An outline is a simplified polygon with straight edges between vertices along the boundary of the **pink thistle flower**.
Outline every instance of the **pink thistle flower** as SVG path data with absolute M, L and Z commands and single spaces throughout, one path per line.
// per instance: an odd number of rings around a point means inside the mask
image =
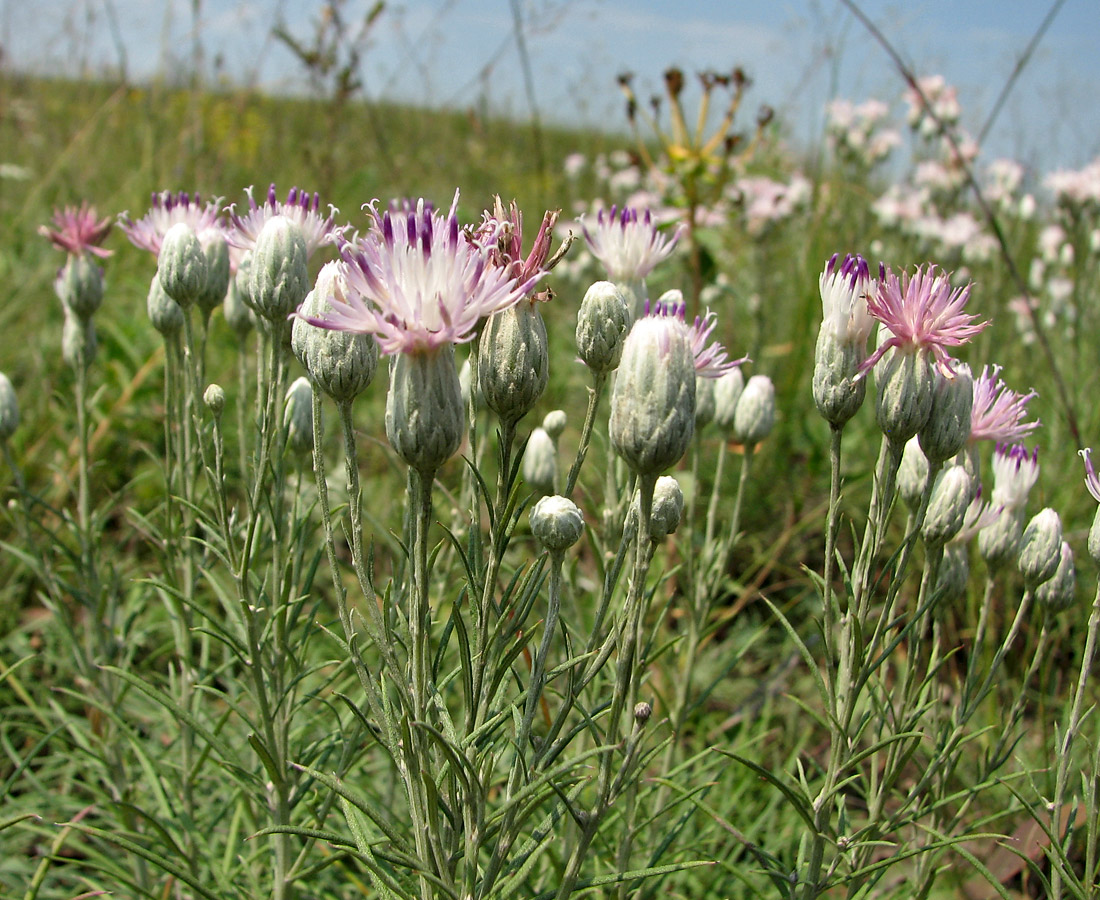
M 748 361 L 748 357 L 730 361 L 727 351 L 721 343 L 710 340 L 717 323 L 717 315 L 708 309 L 704 317 L 696 316 L 691 327 L 686 324 L 686 304 L 680 291 L 672 290 L 665 293 L 659 301 L 654 304 L 646 303 L 645 315 L 652 317 L 665 317 L 679 324 L 691 346 L 697 377 L 717 378 Z
M 867 295 L 872 287 L 868 264 L 861 256 L 848 254 L 838 266 L 839 254 L 833 254 L 818 280 L 823 309 L 823 320 L 838 341 L 864 347 L 875 323 L 867 309 Z
M 72 256 L 81 256 L 86 252 L 101 258 L 112 256 L 113 252 L 99 246 L 106 238 L 113 224 L 109 217 L 98 220 L 96 208 L 84 201 L 79 208 L 67 206 L 60 210 L 55 209 L 52 220 L 53 228 L 44 225 L 39 227 L 38 233 L 51 241 L 57 248 L 65 251 Z
M 366 237 L 342 242 L 340 249 L 348 291 L 345 297 L 328 297 L 330 309 L 319 317 L 305 317 L 312 325 L 337 330 L 374 334 L 383 353 L 426 353 L 447 344 L 463 343 L 473 339 L 479 320 L 515 305 L 535 287 L 538 274 L 520 283 L 504 269 L 491 264 L 491 248 L 462 235 L 456 214 L 458 192 L 447 215 L 442 215 L 421 199 L 414 208 L 407 203 L 380 213 L 373 203 L 369 208 L 374 221 Z
M 513 199 L 506 212 L 499 196 L 495 196 L 493 209 L 484 211 L 482 224 L 473 232 L 474 239 L 488 249 L 491 264 L 504 269 L 516 282 L 526 282 L 547 270 L 554 228 L 560 215 L 560 210 L 545 212 L 530 252 L 525 260 L 522 254 L 522 236 L 523 224 L 522 213 Z M 532 300 L 549 300 L 552 296 L 550 291 L 543 291 L 532 296 Z
M 954 372 L 946 348 L 964 344 L 986 327 L 988 322 L 975 322 L 976 316 L 964 312 L 971 285 L 952 289 L 947 276 L 931 265 L 926 269 L 920 266 L 913 275 L 902 273 L 901 277 L 881 266 L 877 290 L 867 297 L 868 312 L 888 328 L 891 334 L 867 359 L 860 368 L 860 374 L 866 374 L 891 347 L 902 353 L 925 352 L 934 357 L 934 364 L 945 377 L 951 378 Z
M 992 462 L 994 486 L 992 497 L 994 502 L 1010 510 L 1022 509 L 1026 504 L 1029 495 L 1037 480 L 1039 472 L 1038 455 L 1038 447 L 1034 448 L 1030 455 L 1024 446 L 1018 444 L 1010 446 L 1003 444 L 996 446 Z
M 961 528 L 949 543 L 962 544 L 967 543 L 981 531 L 996 522 L 1004 512 L 1005 506 L 998 504 L 996 495 L 988 502 L 982 500 L 982 489 L 980 483 L 976 490 L 975 495 L 965 511 Z
M 677 228 L 670 237 L 660 232 L 653 223 L 650 211 L 629 207 L 619 210 L 613 205 L 609 211 L 600 210 L 597 215 L 597 225 L 590 231 L 582 219 L 581 224 L 585 239 L 591 251 L 604 266 L 610 282 L 626 282 L 645 278 L 655 266 L 671 254 L 680 236 L 681 228 Z
M 190 195 L 186 192 L 173 193 L 166 191 L 152 194 L 152 206 L 145 216 L 134 222 L 126 211 L 119 215 L 118 225 L 133 244 L 158 256 L 164 236 L 172 226 L 182 222 L 188 224 L 197 235 L 209 229 L 220 228 L 220 206 L 223 198 L 216 198 L 204 204 L 199 194 Z
M 1091 452 L 1091 448 L 1085 448 L 1079 452 L 1084 461 L 1086 473 L 1085 484 L 1088 491 L 1094 499 L 1100 502 L 1100 479 L 1098 477 L 1090 458 Z
M 1026 405 L 1038 394 L 1033 390 L 1026 394 L 1021 394 L 1009 389 L 999 377 L 1001 366 L 983 367 L 982 373 L 973 383 L 973 401 L 971 417 L 971 442 L 986 439 L 1000 443 L 1019 442 L 1041 425 L 1039 421 L 1027 422 L 1022 421 L 1027 414 Z
M 263 204 L 257 204 L 253 196 L 253 186 L 246 189 L 250 209 L 242 215 L 237 213 L 235 203 L 228 208 L 230 223 L 227 238 L 229 243 L 244 250 L 253 249 L 261 231 L 268 220 L 276 216 L 283 216 L 296 223 L 301 229 L 306 242 L 307 257 L 311 257 L 318 247 L 332 239 L 335 231 L 334 217 L 339 211 L 330 204 L 328 217 L 321 216 L 319 194 L 291 188 L 284 203 L 277 199 L 275 184 L 271 183 Z

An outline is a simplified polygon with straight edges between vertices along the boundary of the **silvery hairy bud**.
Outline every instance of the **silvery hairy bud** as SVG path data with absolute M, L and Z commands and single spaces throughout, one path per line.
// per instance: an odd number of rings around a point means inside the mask
M 767 375 L 754 375 L 748 381 L 737 403 L 733 426 L 734 437 L 741 443 L 747 446 L 752 446 L 762 441 L 770 434 L 775 422 L 776 409 L 774 384 Z
M 527 442 L 522 463 L 522 474 L 525 481 L 534 489 L 545 494 L 552 494 L 556 491 L 557 471 L 557 450 L 553 439 L 544 428 L 538 427 L 533 430 Z
M 98 344 L 93 319 L 82 319 L 67 311 L 64 320 L 62 332 L 62 357 L 65 363 L 75 371 L 88 368 L 94 360 Z
M 600 281 L 590 286 L 584 297 L 577 317 L 576 338 L 579 357 L 594 374 L 606 375 L 618 367 L 622 355 L 624 342 L 633 322 L 633 317 L 629 303 L 620 290 L 612 282 Z
M 523 299 L 520 303 L 490 316 L 484 325 L 479 342 L 478 359 L 478 380 L 486 405 L 506 424 L 513 425 L 532 409 L 547 385 L 549 361 L 547 332 L 535 303 Z
M 370 384 L 376 372 L 379 352 L 376 340 L 369 334 L 332 330 L 311 325 L 307 318 L 322 318 L 330 307 L 330 299 L 335 297 L 343 301 L 346 288 L 339 263 L 330 262 L 321 269 L 314 289 L 307 295 L 292 324 L 291 345 L 293 353 L 309 374 L 318 388 L 338 403 L 349 403 Z
M 657 479 L 654 489 L 649 532 L 650 539 L 657 543 L 676 531 L 680 523 L 684 507 L 684 495 L 678 482 L 673 476 L 662 476 Z
M 1033 590 L 1039 585 L 1054 576 L 1061 558 L 1061 546 L 1063 538 L 1061 522 L 1057 512 L 1050 508 L 1046 508 L 1035 515 L 1025 528 L 1021 538 L 1018 566 L 1026 587 Z
M 5 441 L 11 438 L 19 425 L 19 411 L 17 395 L 9 378 L 5 373 L 0 372 L 0 441 Z
M 694 356 L 687 328 L 676 316 L 645 316 L 634 323 L 624 345 L 611 400 L 610 435 L 613 448 L 639 477 L 655 475 L 680 460 L 689 447 L 694 432 L 695 376 Z
M 554 442 L 559 438 L 564 431 L 567 423 L 567 414 L 561 409 L 549 411 L 544 418 L 542 423 L 542 427 Z
M 197 299 L 197 305 L 207 316 L 225 300 L 230 280 L 230 262 L 228 245 L 223 230 L 217 227 L 209 227 L 198 235 L 207 264 L 207 277 L 204 289 Z
M 1053 614 L 1067 610 L 1072 606 L 1076 598 L 1076 577 L 1073 552 L 1067 542 L 1063 541 L 1060 547 L 1057 567 L 1052 577 L 1035 587 L 1035 598 L 1048 614 Z
M 223 312 L 225 320 L 240 342 L 245 339 L 255 326 L 255 315 L 252 309 L 245 303 L 239 287 L 240 279 L 236 277 L 230 280 L 226 294 Z
M 1096 513 L 1088 536 L 1087 549 L 1090 556 L 1095 563 L 1100 567 L 1100 508 L 1098 508 Z
M 652 705 L 645 701 L 640 701 L 635 706 L 633 712 L 634 720 L 639 726 L 643 726 L 648 722 L 652 715 Z
M 718 378 L 714 380 L 715 403 L 714 422 L 724 431 L 728 431 L 733 428 L 737 405 L 745 386 L 744 376 L 740 368 L 734 368 L 724 373 Z
M 934 376 L 935 384 L 932 403 L 928 418 L 918 434 L 920 445 L 929 461 L 942 463 L 955 456 L 964 448 L 970 436 L 974 383 L 969 367 L 958 362 L 953 377 L 949 378 L 937 371 Z
M 926 355 L 919 352 L 901 353 L 896 349 L 876 367 L 877 383 L 876 413 L 879 427 L 890 442 L 896 445 L 903 444 L 918 433 L 927 421 L 931 408 L 935 386 L 933 370 Z
M 578 541 L 584 531 L 584 520 L 579 508 L 570 500 L 563 496 L 545 496 L 536 503 L 530 515 L 530 521 L 532 532 L 541 545 L 552 554 L 560 554 Z
M 942 470 L 936 480 L 931 493 L 925 520 L 922 527 L 922 537 L 927 547 L 941 547 L 957 534 L 963 524 L 964 517 L 972 497 L 970 476 L 962 466 L 952 465 Z
M 1002 505 L 999 515 L 993 522 L 979 531 L 977 541 L 978 551 L 991 571 L 995 570 L 1012 562 L 1018 555 L 1023 527 L 1023 510 Z
M 896 489 L 903 499 L 913 510 L 919 508 L 927 482 L 929 473 L 929 463 L 920 446 L 918 439 L 914 437 L 906 443 L 896 478 Z
M 69 255 L 67 262 L 59 271 L 54 284 L 56 294 L 67 309 L 81 319 L 90 318 L 100 306 L 104 295 L 104 281 L 103 270 L 87 255 Z
M 211 383 L 206 388 L 203 395 L 203 399 L 204 403 L 216 419 L 220 418 L 226 403 L 226 396 L 224 390 L 221 386 L 215 383 Z
M 273 216 L 264 225 L 256 241 L 249 267 L 249 284 L 247 300 L 262 317 L 271 322 L 282 323 L 304 300 L 310 289 L 310 282 L 307 264 L 308 256 L 306 244 L 301 228 L 298 224 L 284 216 Z
M 708 377 L 697 377 L 696 386 L 696 399 L 695 418 L 696 430 L 702 429 L 715 419 L 716 401 L 715 391 L 717 379 Z
M 936 590 L 940 595 L 940 602 L 946 604 L 956 604 L 965 597 L 969 581 L 970 571 L 967 547 L 965 543 L 948 543 L 945 547 L 937 574 Z
M 206 257 L 197 235 L 188 224 L 180 222 L 171 227 L 164 236 L 158 259 L 158 273 L 160 284 L 164 291 L 184 309 L 195 303 L 206 291 L 208 268 Z
M 166 338 L 179 333 L 183 326 L 184 314 L 181 306 L 163 290 L 160 283 L 159 274 L 154 274 L 151 282 L 147 300 L 147 310 L 149 318 L 154 328 Z
M 427 352 L 413 353 L 398 353 L 390 358 L 390 381 L 385 418 L 387 437 L 399 458 L 428 481 L 442 464 L 454 454 L 460 445 L 465 425 L 465 410 L 452 346 L 446 345 Z
M 287 431 L 287 447 L 299 457 L 312 452 L 314 440 L 312 406 L 313 391 L 308 378 L 299 377 L 287 389 L 284 409 L 283 424 Z

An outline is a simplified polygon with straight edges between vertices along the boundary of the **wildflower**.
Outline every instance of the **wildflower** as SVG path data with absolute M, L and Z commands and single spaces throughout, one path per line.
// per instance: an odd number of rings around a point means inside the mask
M 164 291 L 183 308 L 190 306 L 205 292 L 208 280 L 208 265 L 206 257 L 197 235 L 188 224 L 181 222 L 172 226 L 162 238 L 161 251 L 158 255 L 158 269 L 157 276 Z
M 1085 482 L 1086 488 L 1092 497 L 1100 504 L 1100 481 L 1090 459 L 1091 448 L 1087 448 L 1079 452 L 1084 461 L 1086 473 Z M 1091 558 L 1100 566 L 1100 507 L 1098 509 L 1089 533 L 1087 547 Z
M 1070 608 L 1076 597 L 1076 576 L 1073 551 L 1067 542 L 1063 540 L 1060 545 L 1057 566 L 1053 575 L 1035 589 L 1035 595 L 1039 604 L 1048 614 L 1061 612 Z
M 331 308 L 323 316 L 309 319 L 312 324 L 333 329 L 375 334 L 383 353 L 419 353 L 471 340 L 481 319 L 517 303 L 534 286 L 535 278 L 517 284 L 507 272 L 490 264 L 489 251 L 477 242 L 462 238 L 455 210 L 458 198 L 457 191 L 449 212 L 444 216 L 420 199 L 415 207 L 404 206 L 381 212 L 372 204 L 373 227 L 365 238 L 343 242 L 339 252 L 347 265 L 346 276 L 349 290 L 344 298 L 329 298 Z
M 273 216 L 265 221 L 262 230 L 255 243 L 250 262 L 248 288 L 246 296 L 258 314 L 272 323 L 281 324 L 302 304 L 310 289 L 308 266 L 308 246 L 302 229 L 293 219 L 281 216 Z
M 577 542 L 583 533 L 584 521 L 580 510 L 572 501 L 564 497 L 555 495 L 541 498 L 535 505 L 530 514 L 530 522 L 533 534 L 542 546 L 553 555 L 560 554 Z
M 482 224 L 473 233 L 475 240 L 488 249 L 490 261 L 495 265 L 505 270 L 509 276 L 519 283 L 527 283 L 547 270 L 554 228 L 560 215 L 560 210 L 545 212 L 531 249 L 525 260 L 522 255 L 522 214 L 514 200 L 505 212 L 500 196 L 495 196 L 493 210 L 484 212 Z M 546 291 L 532 296 L 533 300 L 550 300 L 550 292 Z
M 747 357 L 730 361 L 726 350 L 719 342 L 710 340 L 717 322 L 716 314 L 708 310 L 704 316 L 696 316 L 689 330 L 689 336 L 696 374 L 705 378 L 717 378 L 748 361 Z M 656 304 L 646 304 L 646 315 L 676 318 L 685 323 L 686 305 L 681 292 L 677 290 L 670 290 L 664 294 Z
M 636 207 L 612 208 L 608 211 L 600 210 L 597 215 L 597 223 L 592 230 L 581 220 L 584 237 L 591 251 L 603 265 L 610 281 L 626 283 L 641 281 L 661 262 L 671 254 L 680 236 L 681 229 L 677 228 L 670 237 L 660 232 L 653 223 L 649 209 L 640 212 Z
M 633 318 L 629 302 L 621 290 L 610 281 L 600 281 L 592 284 L 586 292 L 577 315 L 576 338 L 579 357 L 594 374 L 605 375 L 615 369 L 619 364 L 625 338 L 631 327 Z
M 932 489 L 924 522 L 921 531 L 922 537 L 927 547 L 941 547 L 957 534 L 963 525 L 964 518 L 971 504 L 971 484 L 970 477 L 963 466 L 953 465 L 941 471 Z
M 1017 554 L 1023 527 L 1023 516 L 1029 494 L 1037 480 L 1039 469 L 1037 458 L 1038 447 L 1030 455 L 1022 445 L 999 445 L 994 452 L 992 465 L 994 484 L 990 506 L 998 512 L 993 520 L 981 528 L 978 535 L 978 550 L 990 567 L 995 568 L 1006 564 Z
M 976 391 L 969 366 L 959 363 L 952 378 L 947 378 L 937 372 L 933 400 L 928 419 L 919 432 L 919 442 L 924 455 L 932 462 L 943 463 L 960 452 L 972 436 L 972 405 Z
M 860 367 L 867 356 L 866 345 L 874 322 L 867 310 L 866 295 L 871 285 L 868 266 L 861 256 L 848 254 L 838 267 L 839 254 L 833 254 L 818 281 L 823 309 L 823 318 L 816 343 L 813 394 L 819 413 L 835 428 L 842 427 L 858 410 L 865 397 L 865 382 L 859 375 Z
M 748 380 L 737 402 L 733 426 L 733 432 L 738 441 L 747 446 L 752 446 L 764 440 L 770 433 L 774 425 L 776 412 L 774 383 L 767 375 L 754 375 Z
M 1024 395 L 1010 390 L 1000 378 L 1001 366 L 983 366 L 982 374 L 973 382 L 973 400 L 970 437 L 971 442 L 986 439 L 1002 443 L 1019 442 L 1041 425 L 1039 421 L 1023 422 L 1028 402 L 1038 395 L 1033 390 Z
M 335 235 L 334 217 L 339 211 L 329 204 L 329 215 L 323 218 L 320 212 L 320 195 L 291 187 L 285 202 L 280 202 L 277 198 L 275 185 L 271 184 L 266 198 L 262 204 L 257 204 L 253 196 L 253 187 L 246 188 L 249 210 L 242 215 L 237 213 L 235 204 L 229 207 L 230 228 L 227 235 L 229 243 L 241 249 L 250 250 L 254 249 L 265 224 L 275 216 L 282 216 L 296 223 L 301 230 L 306 245 L 307 257 L 311 257 L 321 244 L 328 242 Z
M 164 236 L 172 226 L 181 222 L 189 225 L 196 234 L 201 234 L 209 228 L 219 227 L 221 198 L 217 198 L 204 204 L 199 194 L 189 195 L 186 191 L 175 194 L 166 191 L 152 194 L 152 206 L 145 216 L 135 221 L 130 218 L 127 211 L 119 215 L 118 225 L 134 245 L 159 256 Z
M 863 374 L 871 369 L 891 347 L 902 353 L 924 352 L 934 357 L 936 367 L 947 377 L 952 377 L 953 369 L 946 348 L 964 344 L 986 327 L 988 322 L 975 323 L 976 316 L 963 311 L 970 294 L 970 283 L 961 288 L 952 289 L 947 276 L 930 265 L 926 270 L 920 266 L 913 275 L 902 273 L 901 278 L 882 267 L 877 291 L 867 296 L 868 312 L 887 327 L 892 334 L 868 358 L 861 367 Z
M 1063 535 L 1061 521 L 1056 511 L 1050 508 L 1046 508 L 1033 517 L 1024 530 L 1020 543 L 1018 566 L 1027 588 L 1033 590 L 1039 585 L 1054 576 L 1061 559 L 1061 548 Z
M 83 256 L 86 252 L 105 259 L 114 253 L 100 246 L 109 233 L 113 223 L 109 218 L 97 219 L 96 208 L 84 202 L 79 208 L 67 206 L 53 213 L 53 228 L 44 225 L 39 227 L 38 233 L 51 241 L 57 248 L 65 251 L 72 256 Z

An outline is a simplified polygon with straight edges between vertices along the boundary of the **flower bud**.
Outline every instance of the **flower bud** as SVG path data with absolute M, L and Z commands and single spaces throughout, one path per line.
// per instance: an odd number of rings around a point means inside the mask
M 542 423 L 542 427 L 552 440 L 556 441 L 564 431 L 567 423 L 567 414 L 561 409 L 549 411 L 544 418 Z
M 19 424 L 19 411 L 17 395 L 9 378 L 5 373 L 0 372 L 0 441 L 5 441 L 11 438 Z
M 54 286 L 57 295 L 67 309 L 81 319 L 90 318 L 100 306 L 104 295 L 104 281 L 103 270 L 87 254 L 74 256 L 70 255 L 64 267 L 59 270 Z
M 696 388 L 695 424 L 698 431 L 714 420 L 716 407 L 715 388 L 715 378 L 697 376 Z
M 238 261 L 237 268 L 233 281 L 241 302 L 255 315 L 256 310 L 255 305 L 252 301 L 250 293 L 252 256 L 252 251 L 245 251 Z M 256 324 L 254 316 L 251 321 Z
M 486 404 L 506 424 L 513 425 L 532 409 L 547 385 L 549 363 L 547 334 L 542 318 L 533 302 L 522 302 L 490 316 L 484 325 L 479 343 L 478 362 L 478 380 Z
M 473 392 L 473 401 L 476 409 L 484 408 L 484 399 L 472 366 L 470 358 L 465 358 L 459 374 L 461 395 L 465 409 L 469 409 L 471 398 L 471 392 Z
M 957 364 L 954 377 L 948 378 L 938 372 L 934 375 L 935 385 L 932 403 L 928 418 L 918 435 L 921 447 L 929 461 L 942 463 L 955 456 L 962 450 L 970 436 L 974 386 L 973 379 L 969 367 L 964 364 Z
M 1022 515 L 1024 510 L 1002 505 L 999 516 L 989 525 L 979 531 L 977 542 L 978 550 L 991 572 L 1012 562 L 1018 557 L 1023 526 Z
M 215 383 L 211 383 L 206 388 L 203 395 L 204 402 L 216 419 L 220 418 L 225 406 L 226 400 L 226 396 L 224 391 L 221 386 Z
M 715 379 L 715 407 L 714 420 L 720 429 L 728 432 L 733 426 L 738 402 L 745 386 L 745 380 L 740 368 L 734 368 L 722 374 L 719 378 Z
M 678 318 L 662 316 L 646 316 L 635 323 L 625 341 L 611 400 L 610 435 L 612 446 L 638 476 L 654 475 L 679 461 L 690 445 L 694 430 L 695 374 L 694 357 L 686 326 Z
M 866 379 L 857 377 L 860 366 L 867 357 L 866 347 L 839 338 L 830 322 L 824 322 L 819 330 L 815 353 L 815 365 L 812 382 L 813 399 L 820 414 L 834 428 L 842 428 L 855 414 L 863 403 L 866 390 Z
M 899 353 L 896 349 L 884 362 L 875 368 L 878 373 L 876 410 L 879 427 L 892 444 L 903 444 L 918 433 L 927 421 L 930 412 L 934 390 L 934 380 L 933 371 L 925 353 Z
M 1096 513 L 1088 536 L 1087 549 L 1090 556 L 1097 565 L 1100 566 L 1100 508 L 1098 508 Z
M 940 596 L 940 603 L 948 605 L 956 605 L 965 597 L 969 581 L 970 571 L 967 547 L 964 543 L 948 543 L 945 547 L 937 574 L 935 589 Z
M 765 439 L 770 433 L 774 425 L 776 411 L 774 384 L 767 375 L 754 375 L 748 381 L 736 405 L 733 427 L 734 437 L 741 443 L 747 446 L 755 445 Z
M 918 440 L 915 436 L 906 443 L 896 478 L 896 489 L 903 499 L 913 510 L 919 508 L 927 482 L 929 473 L 929 463 L 919 444 Z
M 154 274 L 151 282 L 147 300 L 147 311 L 151 322 L 156 330 L 166 338 L 179 333 L 183 326 L 183 311 L 179 304 L 166 293 L 161 286 L 159 274 Z
M 287 447 L 298 456 L 312 452 L 314 439 L 313 428 L 312 401 L 313 397 L 312 386 L 307 378 L 299 376 L 286 391 L 283 424 L 287 431 Z
M 633 318 L 628 300 L 612 282 L 600 281 L 590 286 L 583 299 L 577 316 L 576 339 L 579 357 L 594 374 L 606 374 L 618 367 L 622 355 L 624 343 L 632 324 Z
M 643 726 L 648 722 L 652 715 L 652 705 L 645 701 L 641 701 L 635 704 L 633 712 L 634 719 L 638 726 Z
M 942 470 L 936 480 L 932 490 L 925 519 L 922 528 L 922 537 L 927 547 L 941 547 L 958 533 L 963 524 L 963 519 L 972 498 L 970 477 L 963 466 L 953 465 Z
M 426 480 L 430 479 L 442 464 L 453 455 L 460 445 L 465 425 L 465 410 L 452 346 L 446 345 L 427 352 L 397 354 L 391 358 L 389 391 L 387 397 L 385 423 L 387 436 L 398 457 Z
M 662 476 L 657 479 L 654 489 L 649 532 L 650 539 L 657 543 L 676 531 L 680 523 L 684 507 L 684 495 L 678 482 L 673 476 Z
M 538 427 L 533 430 L 527 442 L 522 465 L 522 474 L 525 481 L 535 490 L 545 494 L 553 494 L 556 489 L 557 471 L 557 451 L 552 438 L 544 428 Z
M 535 505 L 530 515 L 531 528 L 535 537 L 544 548 L 553 554 L 561 553 L 578 541 L 584 531 L 584 520 L 579 508 L 570 500 L 564 497 L 555 495 L 541 498 Z
M 1058 513 L 1049 507 L 1034 516 L 1025 528 L 1021 538 L 1018 565 L 1026 587 L 1032 590 L 1055 575 L 1061 557 L 1062 527 Z
M 245 302 L 239 286 L 241 278 L 234 278 L 229 281 L 223 312 L 226 322 L 236 335 L 239 341 L 243 341 L 255 326 L 255 315 L 253 311 Z
M 97 337 L 92 319 L 82 319 L 66 310 L 62 333 L 62 356 L 65 363 L 75 371 L 88 368 L 93 361 L 97 350 Z
M 311 288 L 307 265 L 308 253 L 301 226 L 286 217 L 276 215 L 267 221 L 258 236 L 249 267 L 248 299 L 259 314 L 270 322 L 281 322 L 300 306 Z
M 228 244 L 221 228 L 211 227 L 203 230 L 198 236 L 207 263 L 207 276 L 205 286 L 201 294 L 196 299 L 197 304 L 207 316 L 225 300 L 230 280 L 230 264 Z
M 338 403 L 350 402 L 370 384 L 376 372 L 379 352 L 376 340 L 371 334 L 337 331 L 314 326 L 305 320 L 310 317 L 321 318 L 330 306 L 330 299 L 337 295 L 342 301 L 345 288 L 338 263 L 328 263 L 320 271 L 315 288 L 306 297 L 293 322 L 291 333 L 291 345 L 293 353 L 309 373 L 315 385 Z
M 1049 614 L 1065 611 L 1072 606 L 1076 598 L 1076 577 L 1073 552 L 1068 543 L 1062 541 L 1058 557 L 1057 567 L 1052 577 L 1035 587 L 1035 597 L 1040 606 Z
M 196 302 L 206 290 L 208 271 L 207 260 L 195 231 L 186 223 L 180 222 L 172 226 L 165 234 L 158 259 L 158 274 L 161 286 L 168 295 L 184 309 Z

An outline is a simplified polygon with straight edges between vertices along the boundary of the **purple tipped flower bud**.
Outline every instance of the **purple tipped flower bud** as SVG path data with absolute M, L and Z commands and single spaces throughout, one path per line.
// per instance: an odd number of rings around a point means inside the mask
M 532 532 L 541 545 L 552 554 L 560 554 L 577 542 L 583 533 L 584 527 L 583 517 L 578 507 L 568 498 L 556 495 L 541 498 L 535 505 L 530 515 L 530 521 Z
M 465 409 L 452 345 L 443 345 L 432 350 L 416 353 L 399 353 L 390 357 L 390 385 L 387 400 L 385 419 L 387 437 L 399 458 L 428 481 L 443 463 L 455 453 L 461 442 L 465 424 Z
M 208 268 L 206 257 L 195 231 L 187 223 L 179 222 L 170 228 L 164 236 L 158 259 L 158 275 L 162 289 L 184 309 L 196 302 L 206 291 Z
M 1026 587 L 1033 590 L 1039 585 L 1053 577 L 1060 562 L 1063 536 L 1060 518 L 1055 510 L 1046 508 L 1034 516 L 1025 528 L 1021 539 L 1018 565 Z
M 270 322 L 283 322 L 304 300 L 310 289 L 310 282 L 307 265 L 308 256 L 306 242 L 300 226 L 285 216 L 274 216 L 265 223 L 257 239 L 249 268 L 249 283 L 248 298 L 257 312 Z

